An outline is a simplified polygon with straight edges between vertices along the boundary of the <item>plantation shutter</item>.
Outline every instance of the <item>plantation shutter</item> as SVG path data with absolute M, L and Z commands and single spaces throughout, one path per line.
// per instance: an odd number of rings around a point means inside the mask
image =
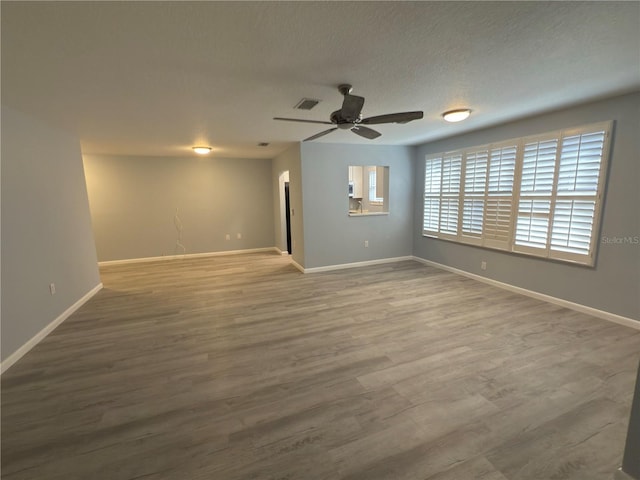
M 550 257 L 566 258 L 567 254 L 578 257 L 592 257 L 594 234 L 593 229 L 599 190 L 602 158 L 606 137 L 605 129 L 582 134 L 565 136 L 562 140 L 557 186 L 557 195 L 551 231 Z
M 516 228 L 514 250 L 537 255 L 547 255 L 549 235 L 551 204 L 555 174 L 558 145 L 557 137 L 543 140 L 526 142 L 524 146 L 520 187 L 520 197 L 516 222 Z
M 493 248 L 508 249 L 510 245 L 511 233 L 511 222 L 513 206 L 513 190 L 517 150 L 517 145 L 508 145 L 500 147 L 492 147 L 489 162 L 489 171 L 487 183 L 487 191 L 484 221 L 484 241 L 482 245 Z
M 461 173 L 462 159 L 462 154 L 457 153 L 452 155 L 445 154 L 442 161 L 442 176 L 440 206 L 440 232 L 442 237 L 457 237 L 458 229 L 459 203 Z
M 462 202 L 463 206 L 461 235 L 460 240 L 465 242 L 479 245 L 482 241 L 484 208 L 485 204 L 485 197 L 487 174 L 487 166 L 489 154 L 488 149 L 469 152 L 465 155 L 464 189 Z
M 425 188 L 423 218 L 423 233 L 427 235 L 439 233 L 440 204 L 441 181 L 442 175 L 442 156 L 431 158 L 427 158 L 425 162 Z
M 613 121 L 589 125 L 450 152 L 431 155 L 425 159 L 425 182 L 423 235 L 484 247 L 593 266 L 595 259 Z

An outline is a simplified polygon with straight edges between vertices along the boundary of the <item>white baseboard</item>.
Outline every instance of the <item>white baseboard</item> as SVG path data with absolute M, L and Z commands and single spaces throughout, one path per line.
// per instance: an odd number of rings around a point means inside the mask
M 638 330 L 640 330 L 640 321 L 580 304 L 512 285 L 495 280 L 442 264 L 414 256 L 413 259 L 423 264 L 454 273 L 507 290 L 554 304 L 560 306 L 584 313 Z
M 305 273 L 305 271 L 304 267 L 303 267 L 294 260 L 292 258 L 291 262 L 297 269 L 303 273 Z
M 284 256 L 289 255 L 289 252 L 286 250 L 282 250 L 278 247 L 273 247 L 275 250 L 277 252 Z
M 380 259 L 365 261 L 350 263 L 308 268 L 304 268 L 297 266 L 304 273 L 310 273 L 325 272 L 329 271 L 353 268 L 382 264 L 399 262 L 401 261 L 414 260 L 414 257 L 410 256 L 404 256 L 402 257 L 397 257 Z
M 30 339 L 0 364 L 0 375 L 7 370 L 34 347 L 58 326 L 103 288 L 103 284 L 99 283 L 82 297 L 78 300 L 55 319 Z
M 118 260 L 104 261 L 98 262 L 98 266 L 103 266 L 118 265 L 134 263 L 140 263 L 171 260 L 187 259 L 203 257 L 221 256 L 253 253 L 268 252 L 270 251 L 281 252 L 277 247 L 265 247 L 261 248 L 212 252 L 189 254 L 160 256 Z

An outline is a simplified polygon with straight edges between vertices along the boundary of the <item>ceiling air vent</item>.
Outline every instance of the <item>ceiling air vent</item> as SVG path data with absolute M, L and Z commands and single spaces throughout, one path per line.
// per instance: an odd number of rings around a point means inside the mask
M 314 107 L 319 103 L 319 100 L 304 98 L 293 108 L 303 110 L 310 110 Z

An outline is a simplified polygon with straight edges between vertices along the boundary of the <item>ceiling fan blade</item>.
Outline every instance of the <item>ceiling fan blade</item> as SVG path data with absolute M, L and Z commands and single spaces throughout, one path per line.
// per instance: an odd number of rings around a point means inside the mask
M 405 112 L 382 115 L 370 117 L 364 119 L 359 123 L 364 124 L 372 124 L 395 123 L 405 123 L 423 118 L 423 111 L 414 111 L 412 112 Z
M 347 122 L 353 122 L 358 119 L 364 104 L 364 97 L 347 94 L 345 94 L 341 110 L 341 117 Z
M 308 123 L 321 124 L 333 125 L 333 123 L 325 121 L 319 121 L 311 120 L 299 119 L 287 118 L 277 117 L 272 118 L 275 120 L 285 121 L 298 122 Z
M 337 130 L 337 126 L 333 128 L 329 129 L 314 135 L 303 140 L 304 142 L 314 140 L 323 136 L 327 134 L 333 132 L 331 131 Z
M 359 126 L 355 126 L 350 130 L 353 132 L 365 138 L 370 139 L 374 139 L 382 135 L 378 132 L 370 128 L 358 125 Z

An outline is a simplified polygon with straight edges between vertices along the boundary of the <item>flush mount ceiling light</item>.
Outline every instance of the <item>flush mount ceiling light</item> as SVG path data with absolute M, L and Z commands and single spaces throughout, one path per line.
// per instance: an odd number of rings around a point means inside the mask
M 445 112 L 442 115 L 445 121 L 450 122 L 458 122 L 464 120 L 470 116 L 471 110 L 469 109 L 458 109 Z
M 202 155 L 205 155 L 211 152 L 212 148 L 211 147 L 203 146 L 195 146 L 193 147 L 192 147 L 195 153 Z

